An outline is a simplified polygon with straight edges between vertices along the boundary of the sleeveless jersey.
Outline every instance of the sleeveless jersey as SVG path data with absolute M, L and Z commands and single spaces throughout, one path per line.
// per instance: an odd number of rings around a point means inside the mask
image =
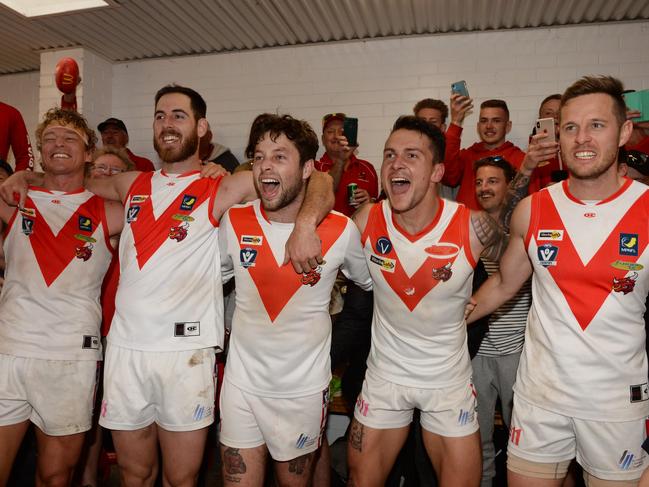
M 470 210 L 459 204 L 439 198 L 439 211 L 431 224 L 416 235 L 410 235 L 400 228 L 394 220 L 389 202 L 384 201 L 372 207 L 362 239 L 367 262 L 373 279 L 374 295 L 374 308 L 371 349 L 367 367 L 381 378 L 404 386 L 422 388 L 440 388 L 465 382 L 471 375 L 471 366 L 466 342 L 467 338 L 464 309 L 471 293 L 472 276 L 475 262 L 471 254 L 469 235 Z
M 330 367 L 331 318 L 328 311 L 331 292 L 338 270 L 367 290 L 371 288 L 371 280 L 360 244 L 360 235 L 354 223 L 342 214 L 331 212 L 317 228 L 325 263 L 308 273 L 301 275 L 297 274 L 290 263 L 283 266 L 285 244 L 293 229 L 293 224 L 270 222 L 264 216 L 260 200 L 244 205 L 231 208 L 222 222 L 220 239 L 222 257 L 226 268 L 233 269 L 236 282 L 236 301 L 225 378 L 242 390 L 265 397 L 301 397 L 319 392 L 326 388 L 331 376 Z
M 29 188 L 24 210 L 14 212 L 5 232 L 4 250 L 6 259 L 5 281 L 0 300 L 0 353 L 17 356 L 54 360 L 101 360 L 101 347 L 99 330 L 101 315 L 99 300 L 101 285 L 113 252 L 109 242 L 104 204 L 102 199 L 85 190 L 72 193 L 50 191 L 40 188 Z
M 642 418 L 649 414 L 649 392 L 647 384 L 647 359 L 645 351 L 645 325 L 643 317 L 649 284 L 649 252 L 647 246 L 649 235 L 649 191 L 646 186 L 626 179 L 621 189 L 610 197 L 596 204 L 585 204 L 570 195 L 566 181 L 532 195 L 531 218 L 525 242 L 533 268 L 533 296 L 523 352 L 514 390 L 527 401 L 540 407 L 566 415 L 589 420 L 608 421 L 625 421 Z
M 139 174 L 129 190 L 125 207 L 126 220 L 119 247 L 120 275 L 115 305 L 115 313 L 108 337 L 110 343 L 125 348 L 146 351 L 182 351 L 223 345 L 223 302 L 218 245 L 218 224 L 212 216 L 215 196 L 221 179 L 201 178 L 197 171 L 179 175 L 157 171 Z

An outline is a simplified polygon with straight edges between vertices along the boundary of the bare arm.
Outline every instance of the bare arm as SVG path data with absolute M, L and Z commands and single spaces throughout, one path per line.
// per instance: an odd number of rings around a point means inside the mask
M 477 304 L 467 321 L 469 324 L 493 312 L 514 296 L 532 274 L 532 267 L 525 246 L 524 240 L 529 224 L 531 203 L 528 197 L 515 209 L 512 221 L 512 231 L 508 246 L 500 262 L 500 271 L 492 275 L 479 289 L 472 298 Z
M 135 180 L 141 173 L 138 171 L 131 171 L 129 172 L 117 174 L 109 178 L 99 179 L 86 179 L 83 184 L 87 190 L 107 200 L 124 203 L 128 194 L 129 189 Z
M 217 197 L 214 204 L 213 215 L 216 220 L 220 220 L 223 215 L 231 206 L 253 200 L 257 198 L 257 194 L 254 186 L 252 171 L 242 171 L 231 175 L 224 177 L 220 184 Z
M 114 201 L 105 201 L 105 208 L 108 230 L 110 236 L 112 237 L 120 235 L 123 227 L 124 221 L 124 209 L 121 203 Z

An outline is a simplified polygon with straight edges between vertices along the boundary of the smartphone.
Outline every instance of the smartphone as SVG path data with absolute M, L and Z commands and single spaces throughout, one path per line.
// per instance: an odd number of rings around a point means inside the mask
M 357 141 L 358 133 L 358 118 L 345 117 L 343 124 L 343 135 L 347 138 L 349 146 L 353 146 L 354 147 L 358 146 L 358 139 Z
M 536 120 L 536 134 L 545 132 L 548 134 L 548 138 L 544 139 L 543 142 L 556 142 L 556 135 L 554 122 L 554 118 L 544 118 Z
M 626 104 L 629 109 L 641 112 L 640 117 L 632 119 L 633 122 L 642 122 L 649 121 L 649 90 L 644 90 L 640 91 L 636 91 L 623 94 Z
M 462 80 L 452 83 L 451 87 L 451 91 L 452 93 L 456 93 L 460 95 L 465 97 L 469 97 L 469 94 L 467 86 L 466 81 Z

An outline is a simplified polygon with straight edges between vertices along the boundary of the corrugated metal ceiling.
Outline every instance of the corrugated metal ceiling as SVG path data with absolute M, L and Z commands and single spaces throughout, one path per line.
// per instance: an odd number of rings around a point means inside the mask
M 112 0 L 113 7 L 41 18 L 27 19 L 4 7 L 0 7 L 0 23 L 3 27 L 0 37 L 0 74 L 5 74 L 39 69 L 40 50 L 81 46 L 86 47 L 115 62 L 159 57 L 200 54 L 322 42 L 396 36 L 520 28 L 528 28 L 616 21 L 649 20 L 649 0 Z

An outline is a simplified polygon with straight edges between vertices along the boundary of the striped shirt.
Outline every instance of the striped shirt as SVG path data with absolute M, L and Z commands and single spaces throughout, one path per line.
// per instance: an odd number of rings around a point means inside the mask
M 489 328 L 487 333 L 481 343 L 477 354 L 483 356 L 501 356 L 520 352 L 523 347 L 527 317 L 531 303 L 531 280 L 529 278 L 514 297 L 491 314 L 488 324 Z M 499 267 L 497 262 L 481 257 L 486 270 L 489 275 L 497 271 Z

